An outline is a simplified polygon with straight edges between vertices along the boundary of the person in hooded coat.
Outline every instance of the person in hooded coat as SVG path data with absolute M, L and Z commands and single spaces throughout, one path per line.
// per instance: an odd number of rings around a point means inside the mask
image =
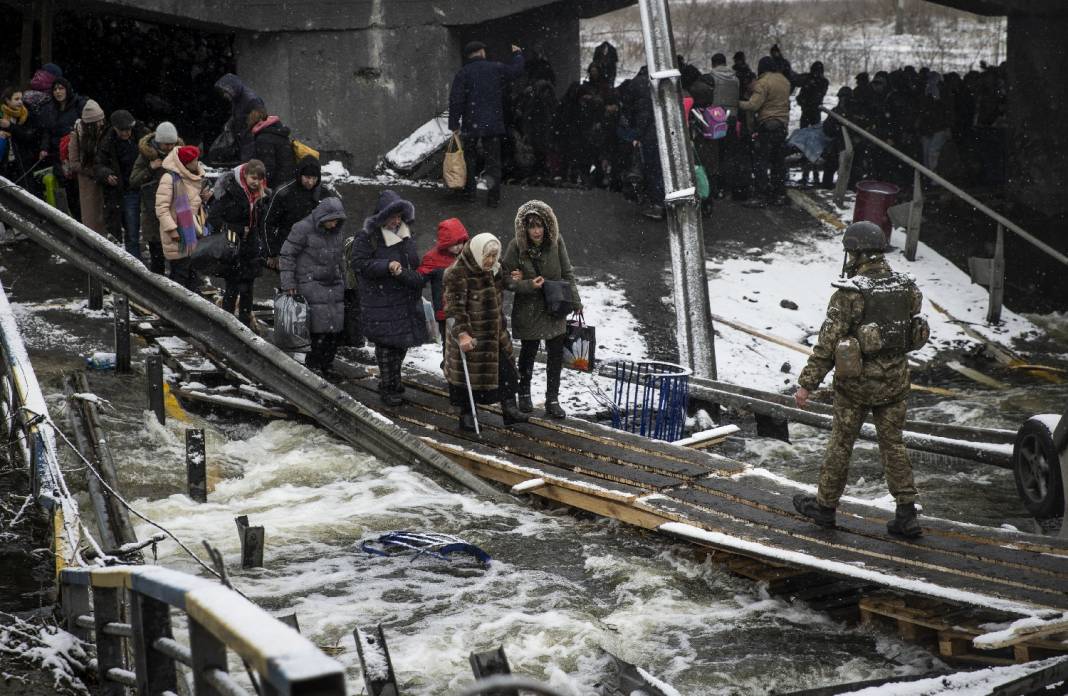
M 227 125 L 237 146 L 237 159 L 241 162 L 245 162 L 254 157 L 254 140 L 253 135 L 248 126 L 249 114 L 255 109 L 266 110 L 263 100 L 234 73 L 226 73 L 215 84 L 215 88 L 231 103 L 231 115 Z M 217 156 L 212 152 L 213 157 Z
M 358 280 L 363 336 L 375 344 L 375 353 L 380 372 L 379 392 L 384 404 L 398 407 L 402 402 L 401 368 L 408 348 L 427 342 L 428 334 L 422 304 L 422 289 L 426 279 L 418 272 L 419 258 L 410 226 L 414 221 L 414 205 L 391 190 L 383 190 L 379 196 L 374 214 L 365 220 L 363 228 L 354 238 L 351 250 L 351 266 Z
M 140 189 L 131 184 L 131 178 L 139 153 L 138 144 L 150 131 L 126 110 L 113 111 L 110 119 L 111 127 L 107 129 L 97 148 L 95 167 L 95 178 L 103 188 L 104 200 L 104 220 L 109 233 L 117 240 L 122 242 L 126 251 L 141 261 Z
M 294 224 L 308 216 L 324 198 L 339 197 L 332 187 L 322 182 L 320 162 L 314 157 L 309 155 L 301 159 L 297 172 L 297 178 L 276 188 L 268 203 L 265 221 L 265 238 L 268 267 L 277 268 L 277 260 L 281 247 Z
M 42 105 L 40 113 L 41 135 L 40 155 L 41 159 L 47 158 L 54 166 L 56 177 L 63 187 L 72 217 L 82 221 L 77 179 L 65 176 L 60 163 L 60 144 L 63 137 L 72 131 L 75 124 L 81 117 L 87 102 L 86 98 L 76 94 L 70 82 L 64 78 L 56 77 L 51 86 L 51 100 Z M 100 113 L 102 121 L 103 113 L 101 109 Z
M 515 237 L 510 242 L 502 260 L 505 288 L 515 293 L 512 311 L 512 330 L 521 343 L 519 362 L 519 409 L 524 412 L 532 412 L 531 383 L 535 358 L 541 342 L 545 341 L 547 360 L 545 411 L 552 418 L 563 418 L 567 415 L 559 404 L 559 389 L 563 350 L 566 333 L 566 318 L 554 318 L 547 312 L 542 287 L 545 280 L 565 280 L 569 283 L 575 311 L 581 313 L 581 302 L 566 247 L 554 211 L 542 201 L 532 200 L 519 207 L 514 221 Z
M 289 128 L 283 125 L 278 116 L 268 115 L 262 110 L 254 109 L 249 116 L 249 124 L 253 137 L 255 158 L 263 162 L 266 168 L 268 186 L 273 189 L 292 181 L 296 175 L 296 166 Z
M 519 411 L 516 402 L 516 372 L 513 362 L 513 348 L 503 314 L 503 275 L 499 260 L 501 244 L 491 233 L 480 233 L 465 244 L 459 258 L 446 270 L 444 278 L 445 314 L 451 324 L 448 328 L 445 353 L 450 402 L 461 411 L 459 423 L 462 430 L 475 430 L 474 415 L 471 409 L 472 396 L 476 403 L 501 402 L 504 425 L 527 422 L 528 418 Z
M 342 268 L 343 237 L 342 228 L 346 215 L 340 200 L 336 198 L 326 198 L 306 217 L 294 225 L 281 249 L 279 258 L 280 282 L 282 291 L 303 296 L 308 303 L 311 349 L 305 360 L 305 366 L 327 375 L 331 372 L 339 338 L 344 324 L 344 297 L 345 283 Z
M 226 282 L 221 307 L 232 314 L 238 308 L 238 319 L 247 326 L 251 326 L 255 279 L 262 274 L 265 257 L 261 229 L 266 206 L 265 166 L 255 159 L 235 168 L 221 177 L 214 187 L 214 192 L 208 208 L 207 220 L 215 234 L 232 233 L 231 239 L 236 240 L 237 252 L 230 266 L 223 275 Z
M 443 343 L 443 354 L 446 342 L 443 282 L 444 271 L 455 262 L 469 238 L 468 232 L 459 218 L 450 218 L 439 222 L 437 229 L 437 241 L 435 246 L 423 256 L 418 272 L 430 282 L 432 302 Z

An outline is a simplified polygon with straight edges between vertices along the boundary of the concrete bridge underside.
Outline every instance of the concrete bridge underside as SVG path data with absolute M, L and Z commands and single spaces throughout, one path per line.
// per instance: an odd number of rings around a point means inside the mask
M 492 58 L 507 58 L 512 42 L 527 48 L 538 47 L 551 57 L 558 77 L 569 81 L 580 74 L 579 20 L 632 4 L 634 0 L 338 0 L 295 2 L 289 0 L 91 0 L 77 3 L 77 8 L 124 15 L 156 23 L 191 25 L 208 31 L 234 33 L 238 72 L 299 137 L 327 153 L 342 155 L 356 172 L 369 172 L 380 155 L 447 106 L 449 86 L 460 63 L 463 43 L 476 38 L 487 44 Z

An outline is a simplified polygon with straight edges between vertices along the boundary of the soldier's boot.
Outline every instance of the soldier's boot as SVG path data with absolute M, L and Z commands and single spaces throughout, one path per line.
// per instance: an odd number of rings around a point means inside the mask
M 887 522 L 887 530 L 892 535 L 911 539 L 920 538 L 923 534 L 922 529 L 917 519 L 916 509 L 914 503 L 897 504 L 895 518 Z
M 826 507 L 820 504 L 815 495 L 803 494 L 798 494 L 793 497 L 793 503 L 796 510 L 801 514 L 813 520 L 818 526 L 826 528 L 834 528 L 836 525 L 836 509 L 833 507 Z

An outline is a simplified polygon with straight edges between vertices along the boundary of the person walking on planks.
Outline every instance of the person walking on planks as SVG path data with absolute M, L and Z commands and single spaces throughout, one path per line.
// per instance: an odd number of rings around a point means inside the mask
M 929 326 L 920 313 L 922 294 L 911 277 L 893 271 L 884 258 L 886 240 L 880 227 L 870 222 L 854 222 L 844 231 L 843 244 L 846 253 L 842 278 L 832 283 L 837 289 L 831 297 L 816 347 L 800 375 L 794 402 L 802 408 L 831 368 L 835 367 L 833 426 L 819 478 L 817 495 L 800 494 L 792 498 L 797 511 L 823 527 L 834 528 L 837 504 L 844 490 L 853 446 L 869 410 L 872 414 L 888 487 L 896 502 L 896 516 L 886 524 L 890 534 L 914 539 L 923 535 L 916 517 L 915 501 L 917 496 L 911 465 L 902 437 L 910 379 L 906 353 L 920 349 L 929 339 Z

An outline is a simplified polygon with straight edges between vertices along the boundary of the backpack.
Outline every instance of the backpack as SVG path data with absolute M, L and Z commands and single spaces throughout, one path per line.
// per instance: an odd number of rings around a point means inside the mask
M 300 141 L 294 138 L 290 140 L 295 160 L 298 164 L 306 156 L 311 156 L 318 160 L 320 155 L 319 151 Z
M 75 175 L 71 168 L 70 159 L 70 141 L 72 136 L 73 130 L 62 136 L 59 143 L 59 157 L 61 170 L 65 178 L 69 179 L 73 179 Z
M 728 112 L 723 106 L 716 105 L 697 108 L 696 110 L 704 123 L 701 124 L 701 133 L 702 137 L 708 140 L 717 140 L 725 137 L 728 132 Z

